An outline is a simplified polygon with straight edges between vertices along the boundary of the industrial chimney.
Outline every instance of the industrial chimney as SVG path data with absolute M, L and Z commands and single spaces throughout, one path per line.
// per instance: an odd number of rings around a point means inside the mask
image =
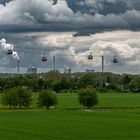
M 19 58 L 17 61 L 17 74 L 19 74 Z

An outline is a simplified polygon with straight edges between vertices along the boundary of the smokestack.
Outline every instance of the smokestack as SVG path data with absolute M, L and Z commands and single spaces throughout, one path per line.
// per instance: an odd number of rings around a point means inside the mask
M 56 69 L 55 66 L 56 68 L 55 64 L 56 66 L 55 61 L 55 56 L 53 56 L 53 71 L 56 72 Z
M 104 56 L 102 56 L 102 74 L 104 71 Z
M 17 61 L 17 74 L 19 74 L 19 58 Z

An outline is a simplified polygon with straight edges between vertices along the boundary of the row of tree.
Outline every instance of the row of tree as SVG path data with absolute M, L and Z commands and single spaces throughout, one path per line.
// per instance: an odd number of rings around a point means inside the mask
M 30 89 L 22 88 L 13 88 L 6 90 L 2 93 L 1 98 L 1 102 L 3 106 L 8 107 L 9 107 L 10 110 L 13 106 L 15 108 L 19 107 L 19 109 L 24 108 L 25 108 L 29 107 L 32 103 L 32 96 L 33 94 L 31 90 Z M 37 102 L 39 107 L 43 107 L 46 106 L 48 110 L 50 106 L 53 105 L 57 104 L 57 99 L 55 94 L 50 90 L 45 90 L 41 91 L 38 95 L 38 102 Z
M 32 102 L 32 94 L 31 90 L 23 88 L 12 88 L 7 90 L 3 93 L 2 94 L 1 102 L 3 106 L 9 107 L 10 110 L 13 106 L 15 108 L 19 107 L 19 109 L 24 108 L 22 107 L 26 108 L 30 106 Z M 79 101 L 82 105 L 88 109 L 92 107 L 98 103 L 98 100 L 97 95 L 95 89 L 87 88 L 85 89 L 83 89 L 79 90 Z M 49 89 L 47 90 L 42 90 L 38 95 L 38 106 L 41 107 L 46 107 L 48 110 L 53 104 L 53 106 L 57 104 L 58 102 L 56 94 L 51 90 Z
M 32 90 L 37 92 L 42 90 L 45 89 L 51 89 L 57 92 L 73 92 L 82 88 L 91 87 L 95 88 L 101 92 L 108 92 L 114 90 L 114 91 L 127 92 L 140 92 L 140 75 L 117 74 L 109 73 L 80 73 L 66 74 L 62 74 L 58 72 L 51 72 L 53 71 L 44 74 L 32 75 L 22 75 L 8 76 L 0 76 L 0 88 L 1 92 L 2 90 L 11 88 L 16 87 L 26 87 L 32 89 Z
M 28 107 L 31 103 L 32 98 L 32 94 L 30 90 L 19 88 L 13 88 L 6 90 L 2 93 L 1 98 L 1 102 L 3 106 L 9 107 L 10 110 L 12 107 L 17 107 L 18 105 L 20 109 L 23 107 Z

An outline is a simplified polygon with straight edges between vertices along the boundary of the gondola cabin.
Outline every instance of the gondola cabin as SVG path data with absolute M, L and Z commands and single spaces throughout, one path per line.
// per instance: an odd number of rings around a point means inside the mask
M 90 56 L 89 54 L 88 58 L 90 60 L 94 59 L 93 58 L 92 52 L 90 52 Z
M 46 62 L 47 61 L 47 57 L 45 55 L 43 51 L 42 54 L 42 59 L 41 57 L 42 62 Z
M 13 50 L 11 49 L 10 48 L 7 52 L 8 55 L 12 55 L 13 54 Z
M 47 61 L 47 57 L 43 56 L 42 57 L 42 61 L 45 62 Z
M 114 56 L 113 63 L 118 63 L 118 58 L 117 60 L 116 56 Z

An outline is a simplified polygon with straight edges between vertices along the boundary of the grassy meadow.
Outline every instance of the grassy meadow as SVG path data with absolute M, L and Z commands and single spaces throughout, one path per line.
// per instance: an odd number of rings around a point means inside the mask
M 48 111 L 44 109 L 38 109 L 36 104 L 37 100 L 37 95 L 32 96 L 34 97 L 32 109 L 20 110 L 5 110 L 1 109 L 0 114 L 0 140 L 126 140 L 124 139 L 131 140 L 140 140 L 140 134 L 139 132 L 140 128 L 140 94 L 129 94 L 113 93 L 111 94 L 99 94 L 99 104 L 94 107 L 93 111 L 84 110 L 82 106 L 78 102 L 78 98 L 77 94 L 58 94 L 58 98 L 59 104 L 55 108 Z
M 99 101 L 98 105 L 93 108 L 98 109 L 97 111 L 99 111 L 101 109 L 128 109 L 128 110 L 136 108 L 140 108 L 140 95 L 138 92 L 137 94 L 133 93 L 103 93 L 101 94 L 102 93 L 98 94 Z M 76 94 L 67 94 L 63 93 L 65 94 L 58 94 L 58 99 L 59 103 L 56 107 L 56 108 L 61 109 L 83 109 L 83 108 L 78 102 L 78 95 Z

